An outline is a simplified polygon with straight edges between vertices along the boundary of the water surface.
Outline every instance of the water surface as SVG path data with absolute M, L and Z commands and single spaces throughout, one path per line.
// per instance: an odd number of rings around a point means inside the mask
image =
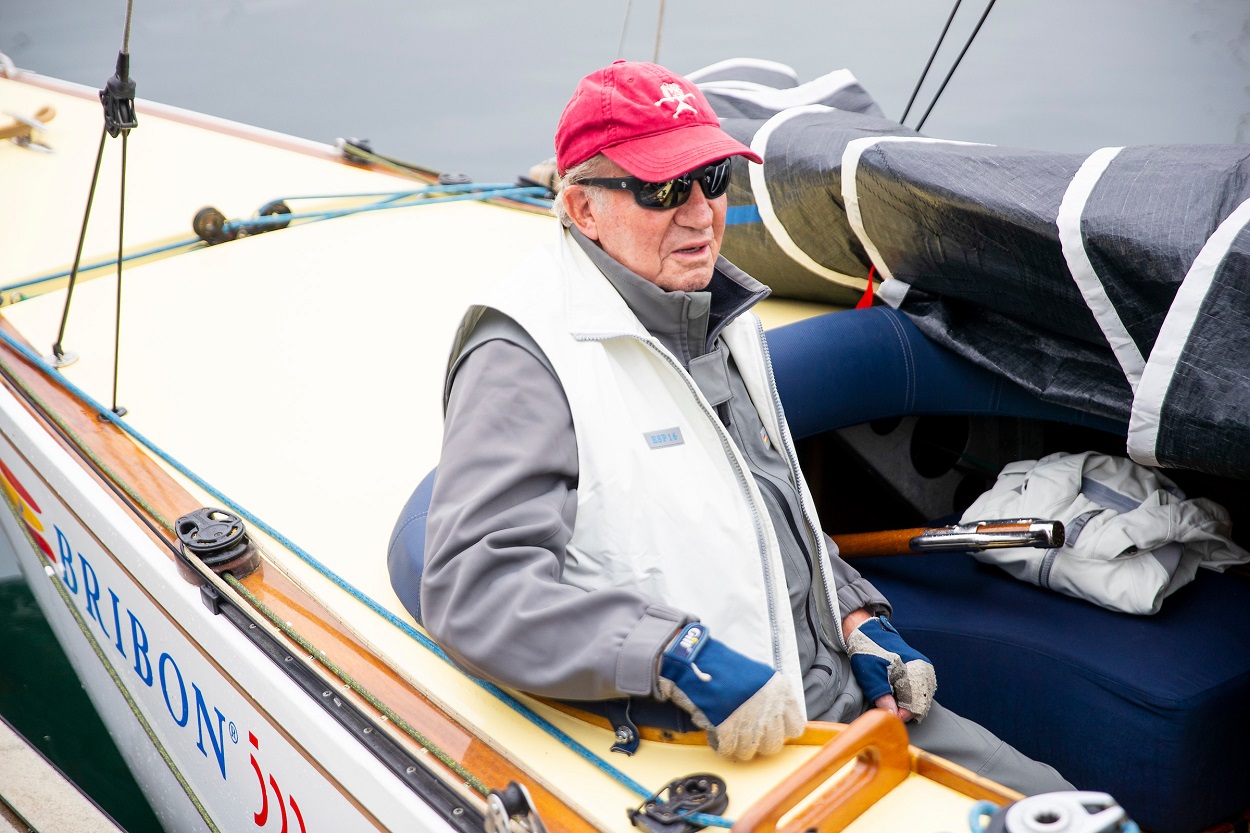
M 377 150 L 444 170 L 463 170 L 482 180 L 508 179 L 550 154 L 553 127 L 578 77 L 619 57 L 652 60 L 662 0 L 468 0 L 434 3 L 423 0 L 221 0 L 135 0 L 131 40 L 132 72 L 142 97 L 323 141 L 342 136 L 369 137 Z M 1011 0 L 996 4 L 924 129 L 931 136 L 1069 151 L 1089 151 L 1101 146 L 1163 142 L 1244 142 L 1250 140 L 1250 5 L 1242 0 Z M 765 58 L 793 65 L 804 81 L 842 66 L 852 69 L 891 117 L 899 117 L 950 10 L 947 0 L 775 0 L 665 0 L 658 59 L 681 73 L 736 55 Z M 124 0 L 0 0 L 0 50 L 24 68 L 98 87 L 112 74 L 125 20 Z M 985 0 L 964 2 L 909 122 L 914 125 L 985 8 Z

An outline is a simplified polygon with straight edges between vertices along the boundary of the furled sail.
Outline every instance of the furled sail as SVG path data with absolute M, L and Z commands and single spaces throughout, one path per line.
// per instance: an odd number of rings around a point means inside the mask
M 732 62 L 722 63 L 709 96 L 727 131 L 765 156 L 762 167 L 737 160 L 724 254 L 786 297 L 851 304 L 862 294 L 871 266 L 882 279 L 880 297 L 909 315 L 930 338 L 1051 401 L 1121 421 L 1128 426 L 1128 452 L 1144 464 L 1191 468 L 1238 477 L 1250 476 L 1250 145 L 1161 145 L 1100 149 L 1087 156 L 926 138 L 886 118 L 852 77 L 842 71 L 803 85 L 785 82 L 770 92 L 757 77 L 745 87 L 753 109 L 743 108 L 744 89 L 712 97 L 732 82 Z

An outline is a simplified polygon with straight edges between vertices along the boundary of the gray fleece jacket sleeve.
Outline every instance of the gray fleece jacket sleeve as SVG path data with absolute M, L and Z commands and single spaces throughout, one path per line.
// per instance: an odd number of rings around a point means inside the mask
M 519 345 L 498 339 L 483 342 L 461 360 L 453 380 L 446 411 L 442 455 L 428 515 L 425 564 L 421 592 L 424 625 L 459 666 L 480 677 L 540 695 L 572 699 L 601 699 L 631 695 L 655 695 L 657 658 L 681 626 L 697 617 L 653 603 L 635 592 L 620 589 L 584 590 L 561 582 L 566 543 L 571 539 L 577 503 L 578 459 L 571 414 L 560 383 L 541 360 Z
M 837 546 L 827 534 L 824 533 L 826 546 L 831 556 L 830 561 L 837 588 L 837 599 L 843 616 L 860 608 L 865 608 L 870 615 L 884 615 L 888 618 L 893 614 L 892 605 L 878 590 L 853 567 L 839 556 Z

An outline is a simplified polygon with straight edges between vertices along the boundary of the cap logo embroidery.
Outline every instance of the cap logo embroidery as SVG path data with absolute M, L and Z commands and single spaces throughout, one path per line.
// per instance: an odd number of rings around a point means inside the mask
M 688 111 L 697 114 L 697 110 L 686 100 L 693 98 L 695 94 L 687 92 L 677 83 L 661 84 L 660 90 L 664 97 L 654 102 L 655 107 L 668 103 L 677 104 L 672 116 L 675 118 L 684 111 Z

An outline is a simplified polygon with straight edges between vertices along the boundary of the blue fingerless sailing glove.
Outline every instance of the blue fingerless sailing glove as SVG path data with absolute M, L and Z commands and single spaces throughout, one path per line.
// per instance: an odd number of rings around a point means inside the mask
M 805 727 L 805 710 L 789 682 L 770 667 L 747 657 L 711 638 L 706 625 L 696 622 L 686 626 L 661 657 L 658 686 L 662 698 L 671 700 L 690 714 L 696 725 L 708 732 L 709 742 L 718 753 L 727 757 L 746 761 L 758 754 L 772 754 L 780 750 L 786 738 L 797 737 Z
M 935 672 L 930 661 L 906 643 L 889 621 L 881 617 L 875 617 L 864 622 L 852 632 L 848 641 L 848 650 L 852 671 L 868 702 L 873 703 L 885 694 L 893 694 L 899 707 L 910 711 L 918 723 L 929 713 L 936 687 Z

